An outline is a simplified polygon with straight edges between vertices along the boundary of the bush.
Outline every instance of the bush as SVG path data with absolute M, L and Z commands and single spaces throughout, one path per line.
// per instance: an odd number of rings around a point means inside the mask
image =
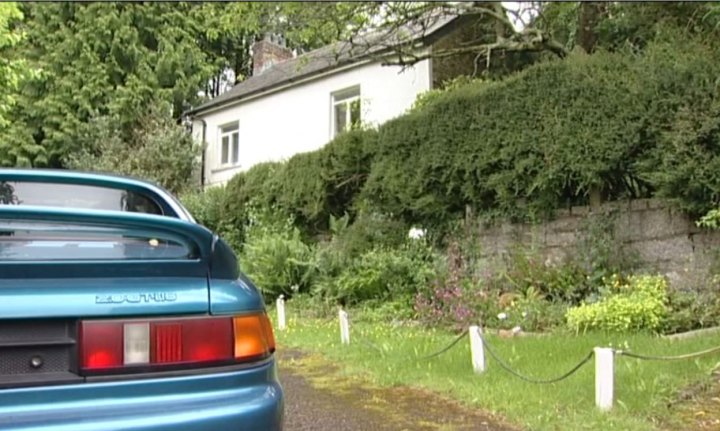
M 633 69 L 636 60 L 627 55 L 600 53 L 592 56 L 576 55 L 565 60 L 541 63 L 501 82 L 470 84 L 444 94 L 421 110 L 386 123 L 379 130 L 380 148 L 364 193 L 380 210 L 400 215 L 410 222 L 441 223 L 462 213 L 468 204 L 479 213 L 493 214 L 516 219 L 535 219 L 550 216 L 553 209 L 572 203 L 584 203 L 589 189 L 602 186 L 612 196 L 623 195 L 622 179 L 639 182 L 627 162 L 647 146 L 641 114 L 644 110 L 642 93 L 644 82 Z
M 663 333 L 675 333 L 716 326 L 720 324 L 720 298 L 717 293 L 718 282 L 718 278 L 716 276 L 709 284 L 709 288 L 691 292 L 671 290 L 668 303 L 668 314 L 663 324 Z
M 282 172 L 281 187 L 278 197 L 278 203 L 293 214 L 301 224 L 310 232 L 327 231 L 328 221 L 331 215 L 340 216 L 346 213 L 353 213 L 353 202 L 364 184 L 371 166 L 374 152 L 376 130 L 354 130 L 339 135 L 324 147 L 317 151 L 299 154 L 289 159 Z
M 562 302 L 570 304 L 577 304 L 593 291 L 593 287 L 589 285 L 585 271 L 573 261 L 556 264 L 545 261 L 540 253 L 535 250 L 517 247 L 512 249 L 505 259 L 504 269 L 486 279 L 486 283 L 491 284 L 495 290 L 502 292 L 509 292 L 522 293 L 531 289 L 543 299 L 552 302 Z
M 667 283 L 664 277 L 658 276 L 632 276 L 624 280 L 617 276 L 613 276 L 606 288 L 606 293 L 597 303 L 585 304 L 569 309 L 566 314 L 568 326 L 576 332 L 583 332 L 589 330 L 601 330 L 619 332 L 642 330 L 656 331 L 660 329 L 668 312 L 667 305 L 668 300 Z
M 236 177 L 228 186 L 229 194 L 238 198 L 230 205 L 243 206 L 251 198 L 266 206 L 277 205 L 292 215 L 304 234 L 326 234 L 330 217 L 348 214 L 353 221 L 360 213 L 381 214 L 409 225 L 419 224 L 438 232 L 469 209 L 482 217 L 516 221 L 535 221 L 551 218 L 557 208 L 588 203 L 591 191 L 606 200 L 658 196 L 670 197 L 682 208 L 697 215 L 720 203 L 719 140 L 718 76 L 720 72 L 720 50 L 708 43 L 667 31 L 667 36 L 654 38 L 639 54 L 630 50 L 571 55 L 566 59 L 539 63 L 501 81 L 457 80 L 445 91 L 431 93 L 419 99 L 417 108 L 372 130 L 357 130 L 342 134 L 317 151 L 295 155 L 285 163 L 266 163 Z
M 406 299 L 409 306 L 410 299 L 417 291 L 425 286 L 434 275 L 434 256 L 429 249 L 421 245 L 409 244 L 400 248 L 394 249 L 376 248 L 363 253 L 357 258 L 349 261 L 349 266 L 344 267 L 336 277 L 327 277 L 320 281 L 317 292 L 328 298 L 334 298 L 346 304 L 355 304 L 363 301 L 372 300 L 382 301 L 396 299 Z
M 663 113 L 662 118 L 648 124 L 651 128 L 649 132 L 658 135 L 658 143 L 650 155 L 641 162 L 644 177 L 654 185 L 658 196 L 671 199 L 680 208 L 693 216 L 700 216 L 712 208 L 720 205 L 720 119 L 720 100 L 716 97 L 720 90 L 720 82 L 718 68 L 720 61 L 720 51 L 717 46 L 689 43 L 685 49 L 676 49 L 677 42 L 656 43 L 647 55 L 657 69 L 648 70 L 648 82 L 653 93 L 662 96 L 654 98 L 647 106 L 649 112 Z
M 296 293 L 307 292 L 312 284 L 315 273 L 314 264 L 314 249 L 302 241 L 299 230 L 293 226 L 292 218 L 285 216 L 276 209 L 258 209 L 250 205 L 248 212 L 248 224 L 246 232 L 246 240 L 240 258 L 240 267 L 256 284 L 268 299 L 273 299 L 281 294 L 290 296 Z
M 581 222 L 579 232 L 579 240 L 576 245 L 576 253 L 571 260 L 586 276 L 585 280 L 580 281 L 580 285 L 585 286 L 582 296 L 576 297 L 574 303 L 591 295 L 596 295 L 599 288 L 603 286 L 605 280 L 616 274 L 625 274 L 630 272 L 638 266 L 639 259 L 636 252 L 626 248 L 624 244 L 616 238 L 615 227 L 616 213 L 601 213 L 593 212 Z
M 219 235 L 237 252 L 241 252 L 244 235 L 245 216 L 244 212 L 240 213 L 229 213 L 228 194 L 225 187 L 221 186 L 212 187 L 203 192 L 193 192 L 180 195 L 180 199 L 196 220 L 196 221 Z
M 117 119 L 108 117 L 98 117 L 83 126 L 83 142 L 79 143 L 82 150 L 70 156 L 64 161 L 69 168 L 129 175 L 156 182 L 174 193 L 178 193 L 192 189 L 198 186 L 197 172 L 200 148 L 193 142 L 192 137 L 167 114 L 167 107 L 159 105 L 152 108 L 142 120 L 138 129 L 133 130 L 130 141 L 124 141 L 122 132 L 119 128 Z
M 409 223 L 438 224 L 461 214 L 470 205 L 478 214 L 530 221 L 551 217 L 555 208 L 588 203 L 590 190 L 599 190 L 605 199 L 650 197 L 657 187 L 662 195 L 705 205 L 720 195 L 712 148 L 703 134 L 717 129 L 717 114 L 710 105 L 718 89 L 718 49 L 683 36 L 682 43 L 653 42 L 642 55 L 626 52 L 573 55 L 563 61 L 542 62 L 502 81 L 471 83 L 441 94 L 416 111 L 380 126 L 378 154 L 363 193 L 377 211 L 399 215 Z M 675 119 L 685 109 L 697 120 L 692 128 Z M 710 161 L 706 169 L 696 169 L 702 159 Z M 678 148 L 678 134 L 684 135 Z

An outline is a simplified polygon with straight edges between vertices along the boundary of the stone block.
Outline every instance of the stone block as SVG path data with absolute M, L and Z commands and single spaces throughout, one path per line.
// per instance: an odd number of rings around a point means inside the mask
M 636 199 L 630 201 L 630 205 L 629 206 L 631 211 L 640 211 L 645 210 L 649 208 L 648 201 L 648 199 Z
M 547 235 L 545 243 L 549 247 L 562 247 L 571 248 L 575 246 L 577 241 L 577 235 L 573 232 L 555 232 L 555 233 Z
M 650 240 L 635 242 L 631 244 L 632 248 L 637 251 L 639 258 L 644 262 L 651 264 L 665 261 L 678 262 L 687 262 L 693 260 L 693 249 L 691 241 L 685 236 L 679 235 L 673 237 L 657 240 Z
M 673 223 L 673 217 L 666 210 L 649 210 L 636 213 L 640 215 L 639 224 L 642 234 L 642 239 L 652 239 L 666 237 L 677 233 Z
M 570 214 L 574 216 L 584 217 L 588 215 L 590 212 L 590 207 L 588 206 L 573 206 L 570 210 Z
M 660 199 L 650 198 L 652 199 L 647 199 L 648 207 L 648 209 L 660 209 L 665 208 L 668 206 L 667 202 L 661 199 Z
M 584 219 L 580 217 L 565 217 L 567 218 L 557 219 L 549 222 L 545 224 L 546 230 L 546 236 L 558 232 L 573 232 L 577 231 L 580 227 Z

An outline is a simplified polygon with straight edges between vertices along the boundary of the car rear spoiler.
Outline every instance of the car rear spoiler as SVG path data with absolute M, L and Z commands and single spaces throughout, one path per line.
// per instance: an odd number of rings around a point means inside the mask
M 139 213 L 100 210 L 60 208 L 54 207 L 0 205 L 0 221 L 38 221 L 68 223 L 91 226 L 108 227 L 147 232 L 167 233 L 175 235 L 192 242 L 196 246 L 199 253 L 199 263 L 205 268 L 205 272 L 212 271 L 214 276 L 222 278 L 232 278 L 237 277 L 237 262 L 231 250 L 219 238 L 206 228 L 201 225 L 171 217 Z M 12 267 L 18 265 L 17 261 L 0 261 L 0 277 L 7 275 Z M 94 262 L 84 262 L 89 265 Z

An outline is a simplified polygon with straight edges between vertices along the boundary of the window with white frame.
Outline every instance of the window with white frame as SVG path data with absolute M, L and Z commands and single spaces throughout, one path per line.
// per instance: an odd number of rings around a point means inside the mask
M 238 165 L 239 159 L 239 137 L 238 122 L 220 127 L 220 136 L 219 140 L 220 148 L 220 163 L 221 167 Z
M 332 93 L 332 137 L 344 131 L 351 130 L 360 126 L 361 122 L 361 109 L 360 86 L 356 86 Z

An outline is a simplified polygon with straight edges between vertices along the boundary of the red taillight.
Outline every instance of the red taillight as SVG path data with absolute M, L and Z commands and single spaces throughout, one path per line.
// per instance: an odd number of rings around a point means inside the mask
M 263 313 L 236 317 L 223 317 L 137 320 L 125 321 L 82 321 L 80 328 L 80 367 L 82 371 L 92 373 L 130 370 L 161 369 L 166 366 L 187 367 L 229 364 L 263 358 L 275 351 L 275 344 L 270 323 L 266 315 Z
M 94 369 L 100 369 L 117 367 L 123 365 L 123 327 L 122 323 L 101 322 L 96 322 L 90 325 L 81 325 L 81 343 L 82 349 L 81 360 L 83 368 Z
M 184 322 L 183 327 L 183 362 L 196 362 L 225 361 L 233 359 L 233 346 L 232 341 L 233 337 L 232 318 L 211 318 L 209 319 L 190 319 Z
M 152 360 L 156 363 L 160 364 L 167 363 L 174 363 L 182 361 L 182 325 L 177 323 L 156 323 L 151 330 L 153 334 L 152 338 L 154 345 Z

